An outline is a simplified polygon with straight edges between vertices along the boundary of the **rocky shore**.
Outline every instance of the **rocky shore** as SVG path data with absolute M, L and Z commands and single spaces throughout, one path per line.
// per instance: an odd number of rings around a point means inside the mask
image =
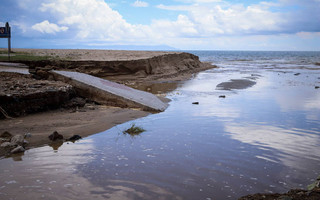
M 272 194 L 263 194 L 259 193 L 245 196 L 238 199 L 239 200 L 319 200 L 320 198 L 320 186 L 319 188 L 320 179 L 318 178 L 313 187 L 312 187 L 308 190 L 297 189 L 293 189 L 287 192 L 288 193 L 278 194 L 280 193 Z

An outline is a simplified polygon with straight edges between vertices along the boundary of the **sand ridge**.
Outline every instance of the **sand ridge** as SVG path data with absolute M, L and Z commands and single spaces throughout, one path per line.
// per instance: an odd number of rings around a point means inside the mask
M 157 56 L 171 54 L 178 54 L 182 52 L 160 51 L 137 51 L 115 50 L 103 50 L 81 49 L 26 49 L 16 48 L 12 50 L 17 53 L 28 53 L 39 56 L 48 56 L 55 57 L 59 59 L 65 59 L 77 61 L 124 61 L 133 60 L 146 59 L 151 58 Z

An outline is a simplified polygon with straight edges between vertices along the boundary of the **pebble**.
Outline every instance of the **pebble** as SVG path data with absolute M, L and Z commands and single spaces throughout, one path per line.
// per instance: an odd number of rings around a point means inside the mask
M 14 146 L 9 142 L 5 142 L 1 144 L 0 147 L 5 148 L 10 148 Z
M 56 131 L 55 131 L 50 135 L 49 134 L 48 138 L 53 141 L 60 139 L 63 139 L 63 135 L 60 134 Z
M 11 143 L 14 145 L 22 145 L 24 142 L 24 136 L 23 136 L 19 134 L 20 135 L 16 135 L 11 138 Z
M 17 153 L 24 152 L 25 150 L 22 146 L 18 146 L 11 151 L 12 154 Z
M 12 137 L 12 133 L 11 135 L 8 131 L 3 132 L 0 136 L 0 137 L 5 138 L 11 138 Z
M 73 141 L 77 140 L 82 139 L 82 137 L 78 135 L 74 135 L 67 140 L 69 141 Z

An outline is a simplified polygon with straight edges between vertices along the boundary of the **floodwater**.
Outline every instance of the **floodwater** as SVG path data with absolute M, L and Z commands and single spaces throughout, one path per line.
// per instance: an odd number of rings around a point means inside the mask
M 200 56 L 201 60 L 213 62 L 221 68 L 201 72 L 194 78 L 181 84 L 166 96 L 171 99 L 169 108 L 164 112 L 119 125 L 113 128 L 73 143 L 64 143 L 60 148 L 47 146 L 26 151 L 23 155 L 0 160 L 0 199 L 206 199 L 235 199 L 247 194 L 254 193 L 285 192 L 292 188 L 306 188 L 320 173 L 320 89 L 315 88 L 320 85 L 320 52 L 191 52 Z M 135 137 L 125 135 L 121 132 L 133 124 L 143 127 L 146 131 Z M 198 105 L 191 104 L 199 101 Z

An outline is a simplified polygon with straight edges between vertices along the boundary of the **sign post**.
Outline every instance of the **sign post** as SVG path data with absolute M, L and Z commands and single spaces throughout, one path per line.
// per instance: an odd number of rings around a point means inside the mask
M 7 21 L 5 27 L 0 27 L 0 38 L 8 38 L 8 57 L 10 61 L 11 44 L 11 27 L 10 27 L 8 22 Z

